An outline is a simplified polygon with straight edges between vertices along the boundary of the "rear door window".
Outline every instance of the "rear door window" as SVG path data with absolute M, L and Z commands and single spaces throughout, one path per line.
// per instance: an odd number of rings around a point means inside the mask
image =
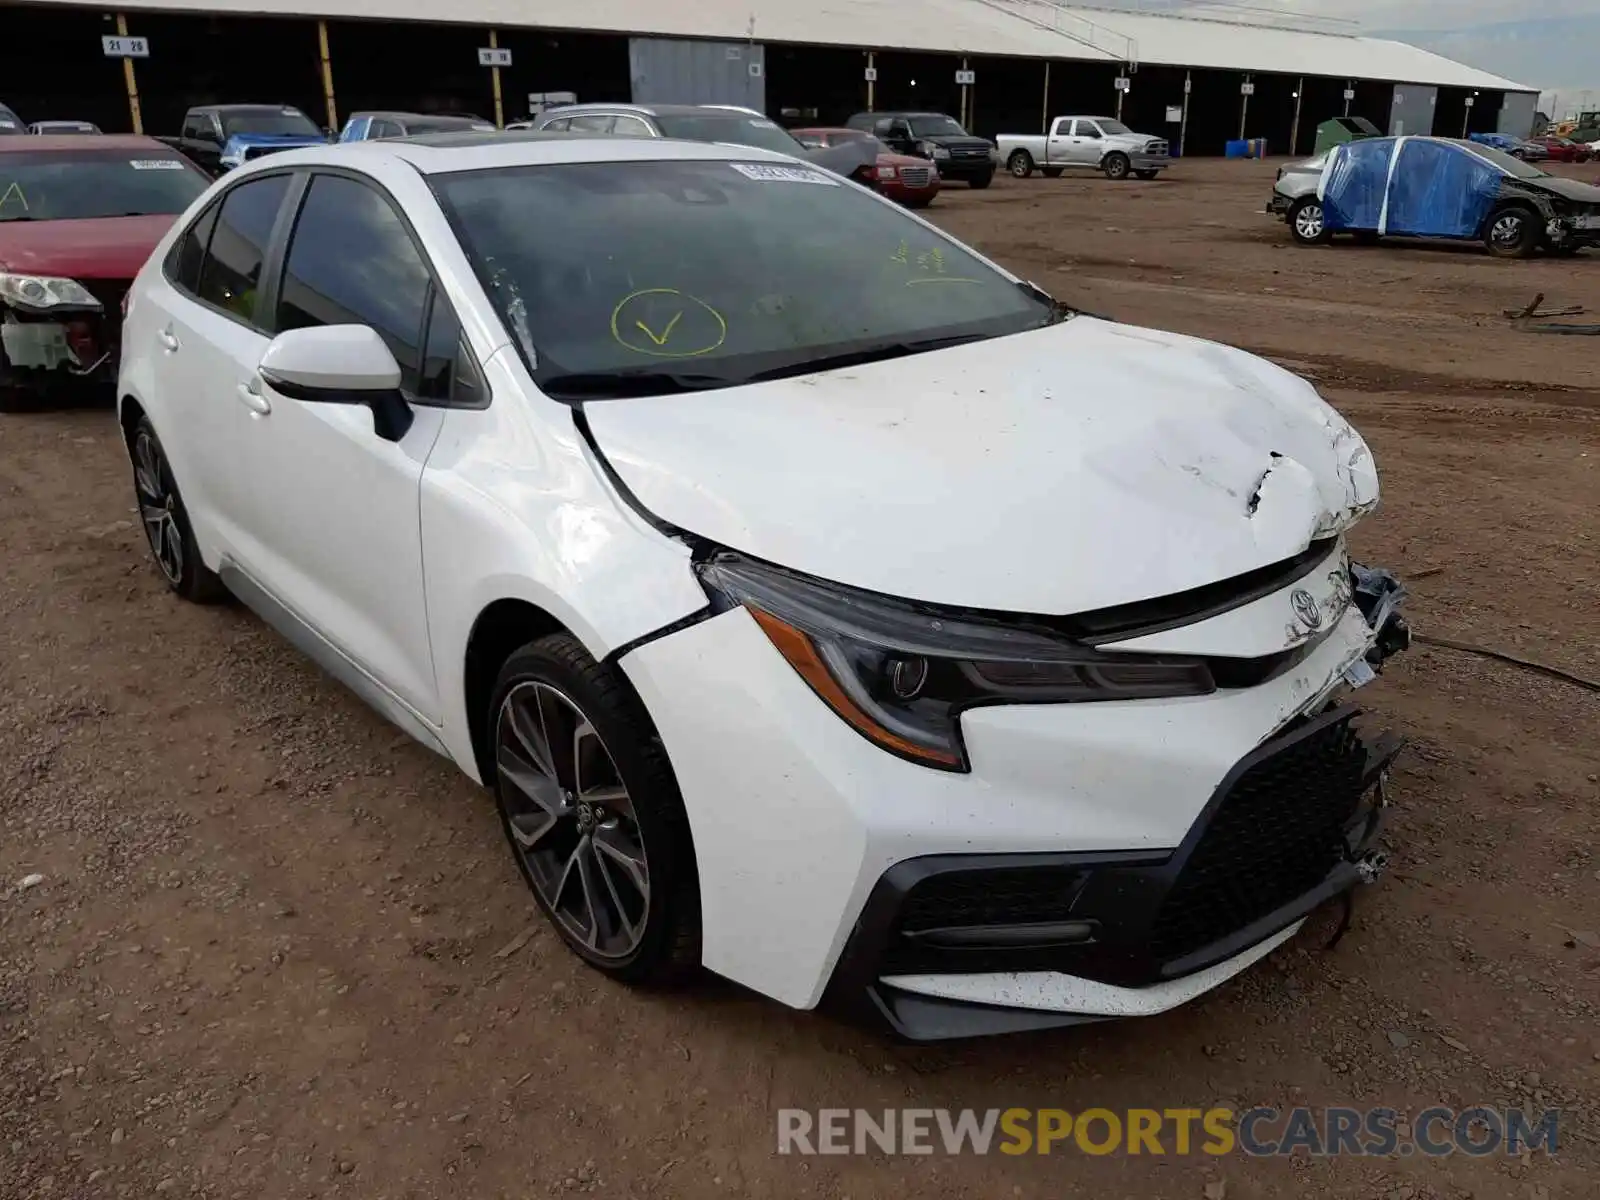
M 273 229 L 290 184 L 289 174 L 253 179 L 230 189 L 222 200 L 220 210 L 200 270 L 197 293 L 201 299 L 250 325 L 266 329 L 265 314 L 256 310 L 263 268 Z
M 203 261 L 217 220 L 219 205 L 212 203 L 180 238 L 170 263 L 170 270 L 172 281 L 190 294 L 197 294 Z

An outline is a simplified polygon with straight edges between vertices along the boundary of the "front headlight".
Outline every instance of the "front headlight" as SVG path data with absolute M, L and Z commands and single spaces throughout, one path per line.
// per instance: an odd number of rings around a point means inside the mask
M 876 175 L 879 180 L 893 180 L 897 178 L 897 168 L 892 165 L 885 164 L 876 167 Z
M 947 159 L 951 157 L 951 152 L 948 148 L 940 146 L 932 146 L 931 151 L 932 157 L 936 159 Z
M 699 575 L 718 612 L 738 606 L 746 608 L 784 658 L 830 708 L 860 734 L 887 751 L 926 766 L 953 771 L 969 770 L 958 717 L 966 709 L 983 705 L 1091 702 L 1204 695 L 1216 690 L 1209 668 L 1202 660 L 1099 652 L 1040 626 L 935 608 L 823 582 L 724 552 L 699 567 Z
M 0 272 L 0 299 L 18 308 L 45 310 L 57 307 L 87 308 L 100 309 L 100 303 L 77 281 L 66 278 Z

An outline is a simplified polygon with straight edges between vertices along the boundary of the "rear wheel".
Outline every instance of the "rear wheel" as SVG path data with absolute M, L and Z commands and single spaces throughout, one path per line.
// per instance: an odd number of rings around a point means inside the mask
M 148 416 L 140 416 L 130 445 L 137 505 L 153 559 L 170 589 L 184 599 L 196 603 L 216 603 L 228 595 L 222 581 L 203 561 L 167 458 Z
M 1486 222 L 1484 241 L 1489 252 L 1497 257 L 1514 258 L 1527 258 L 1536 251 L 1540 234 L 1537 219 L 1532 211 L 1520 206 L 1508 206 L 1495 211 Z
M 1009 156 L 1007 163 L 1008 168 L 1012 175 L 1018 178 L 1028 178 L 1034 170 L 1034 161 L 1030 153 L 1026 150 L 1018 149 Z
M 1114 152 L 1106 156 L 1102 163 L 1102 168 L 1106 176 L 1110 179 L 1118 181 L 1126 179 L 1131 171 L 1131 161 L 1126 155 L 1119 152 Z
M 1320 201 L 1313 197 L 1300 200 L 1290 211 L 1288 223 L 1292 236 L 1296 242 L 1302 245 L 1313 245 L 1324 244 L 1331 238 L 1325 223 L 1323 206 Z
M 598 662 L 569 634 L 542 637 L 515 652 L 502 667 L 494 692 L 490 741 L 496 767 L 490 778 L 513 855 L 536 900 L 569 948 L 594 968 L 629 983 L 661 982 L 688 972 L 700 959 L 698 881 L 687 818 L 665 751 L 642 704 L 613 670 Z
M 968 182 L 971 189 L 980 190 L 988 188 L 992 182 L 993 176 L 992 172 L 972 177 Z

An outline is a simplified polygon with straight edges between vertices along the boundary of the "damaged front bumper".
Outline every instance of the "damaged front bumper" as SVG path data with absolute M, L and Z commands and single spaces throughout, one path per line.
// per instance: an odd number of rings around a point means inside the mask
M 1396 609 L 1404 591 L 1388 573 L 1350 567 L 1341 544 L 1291 578 L 1214 615 L 1149 636 L 1171 642 L 1146 652 L 1237 655 L 1226 681 L 1208 696 L 1085 704 L 979 706 L 961 714 L 971 773 L 933 771 L 886 753 L 839 720 L 813 693 L 745 610 L 737 607 L 645 644 L 619 661 L 648 707 L 674 766 L 695 836 L 702 905 L 703 961 L 709 969 L 797 1008 L 827 1005 L 916 1041 L 1046 1027 L 1162 1011 L 1206 992 L 1273 949 L 1314 909 L 1381 873 L 1380 833 L 1386 776 L 1401 742 L 1369 728 L 1342 694 L 1367 682 L 1410 637 Z M 1301 620 L 1284 642 L 1285 620 Z
M 0 385 L 15 389 L 44 391 L 63 386 L 97 386 L 112 382 L 116 377 L 121 323 L 120 303 L 127 286 L 111 284 L 99 288 L 106 296 L 96 298 L 93 304 L 57 305 L 37 310 L 0 301 Z

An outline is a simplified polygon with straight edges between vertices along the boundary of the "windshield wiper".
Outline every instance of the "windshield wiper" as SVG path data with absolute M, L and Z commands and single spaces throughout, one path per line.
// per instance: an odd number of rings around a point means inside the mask
M 626 370 L 583 372 L 554 375 L 539 381 L 539 388 L 552 399 L 583 399 L 634 398 L 681 393 L 736 385 L 743 381 L 717 375 L 655 370 Z
M 833 354 L 806 358 L 750 374 L 741 379 L 741 383 L 757 383 L 805 374 L 860 365 L 937 350 L 988 339 L 991 334 L 962 334 L 881 344 Z

